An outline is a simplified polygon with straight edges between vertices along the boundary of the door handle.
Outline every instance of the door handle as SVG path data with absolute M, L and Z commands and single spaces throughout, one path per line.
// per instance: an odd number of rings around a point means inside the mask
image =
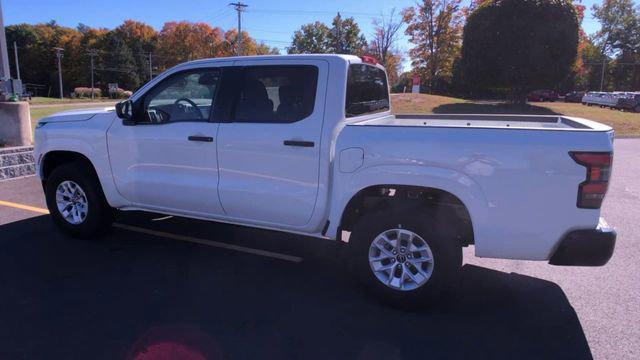
M 209 142 L 213 142 L 213 137 L 201 136 L 189 136 L 188 139 L 190 141 Z
M 284 145 L 287 146 L 307 147 L 314 147 L 315 145 L 315 143 L 311 141 L 288 140 L 287 140 L 284 140 Z

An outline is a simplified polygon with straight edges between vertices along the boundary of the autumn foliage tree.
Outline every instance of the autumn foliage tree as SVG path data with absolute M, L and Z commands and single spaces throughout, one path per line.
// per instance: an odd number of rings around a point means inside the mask
M 21 65 L 21 76 L 25 84 L 45 85 L 45 88 L 39 91 L 39 95 L 56 96 L 57 71 L 56 62 L 52 49 L 57 46 L 65 49 L 62 64 L 65 94 L 69 94 L 75 87 L 89 87 L 91 74 L 89 51 L 94 52 L 94 78 L 96 86 L 103 89 L 106 94 L 107 83 L 116 83 L 123 88 L 134 90 L 150 78 L 149 69 L 149 55 L 151 54 L 153 73 L 157 74 L 172 66 L 185 61 L 211 57 L 232 56 L 236 54 L 237 31 L 233 29 L 224 31 L 218 27 L 212 27 L 205 23 L 177 22 L 167 22 L 159 32 L 147 24 L 132 20 L 126 20 L 113 30 L 92 28 L 80 23 L 77 28 L 64 27 L 54 22 L 33 25 L 27 24 L 6 26 L 7 39 L 10 45 L 15 41 L 18 45 Z M 243 51 L 244 55 L 269 54 L 279 54 L 278 50 L 252 39 L 248 33 L 243 32 Z M 12 71 L 15 75 L 14 56 L 10 57 Z
M 462 55 L 460 65 L 463 79 L 466 83 L 485 88 L 510 88 L 510 98 L 517 103 L 525 103 L 527 92 L 539 88 L 553 88 L 566 77 L 575 61 L 577 52 L 579 23 L 576 10 L 570 0 L 495 0 L 484 2 L 471 13 L 464 28 Z
M 438 89 L 439 83 L 451 81 L 455 59 L 459 56 L 463 21 L 463 13 L 461 9 L 461 0 L 422 0 L 417 6 L 404 9 L 402 13 L 407 26 L 405 34 L 409 36 L 409 40 L 414 46 L 409 52 L 414 71 L 421 77 L 422 81 L 428 88 L 430 92 Z

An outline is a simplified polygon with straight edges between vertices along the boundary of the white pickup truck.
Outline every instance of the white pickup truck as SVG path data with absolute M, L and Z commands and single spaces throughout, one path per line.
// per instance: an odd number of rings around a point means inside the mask
M 589 120 L 560 116 L 480 115 L 391 115 L 386 71 L 367 57 L 332 55 L 296 55 L 206 59 L 178 65 L 146 84 L 129 99 L 112 108 L 66 111 L 40 120 L 35 131 L 37 167 L 53 219 L 65 231 L 76 236 L 93 236 L 112 222 L 114 209 L 149 211 L 309 235 L 343 242 L 351 270 L 371 289 L 387 299 L 405 304 L 432 300 L 459 276 L 463 246 L 474 245 L 476 256 L 547 261 L 555 265 L 603 266 L 613 254 L 616 234 L 599 216 L 611 173 L 613 133 L 612 128 Z

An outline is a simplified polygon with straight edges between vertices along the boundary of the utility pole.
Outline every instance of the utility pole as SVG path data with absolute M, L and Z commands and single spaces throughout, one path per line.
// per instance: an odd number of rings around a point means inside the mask
M 607 59 L 605 55 L 603 54 L 602 70 L 601 74 L 601 78 L 600 91 L 602 92 L 603 90 L 603 86 L 605 74 L 606 59 Z
M 21 78 L 19 64 L 18 51 L 17 44 L 14 40 L 13 46 L 14 44 L 14 51 L 16 70 L 16 75 L 18 80 L 21 80 Z
M 98 51 L 96 49 L 92 49 L 88 51 L 88 55 L 90 56 L 91 78 L 91 99 L 94 100 L 94 58 L 98 55 Z
M 64 50 L 63 48 L 55 47 L 57 48 L 53 48 L 53 49 L 56 53 L 58 69 L 59 89 L 59 95 L 60 99 L 63 99 L 63 86 L 62 79 L 61 64 L 61 60 L 63 56 L 63 52 Z
M 235 10 L 237 11 L 238 21 L 237 47 L 237 54 L 238 56 L 242 56 L 242 37 L 241 18 L 241 14 L 245 9 L 248 5 L 244 4 L 239 1 L 238 2 L 228 4 L 234 6 Z
M 152 61 L 152 53 L 150 52 L 148 53 L 149 71 L 149 80 L 150 82 L 153 78 Z

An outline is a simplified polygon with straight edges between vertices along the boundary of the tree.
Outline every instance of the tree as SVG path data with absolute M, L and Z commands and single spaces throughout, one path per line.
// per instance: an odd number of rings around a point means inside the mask
M 326 53 L 330 52 L 330 43 L 329 45 L 330 29 L 326 25 L 318 21 L 314 23 L 302 25 L 300 30 L 295 31 L 293 37 L 291 45 L 287 50 L 289 54 L 314 53 Z
M 452 77 L 454 63 L 459 54 L 462 28 L 463 13 L 460 7 L 461 0 L 424 0 L 416 7 L 405 8 L 402 13 L 404 20 L 408 25 L 404 33 L 409 36 L 409 41 L 415 45 L 409 52 L 414 69 L 432 93 L 442 81 L 449 82 Z
M 279 51 L 277 48 L 273 48 L 263 43 L 259 43 L 254 39 L 244 30 L 242 33 L 242 47 L 243 55 L 279 55 Z M 237 52 L 237 29 L 232 29 L 224 32 L 224 39 L 222 45 L 222 56 L 236 56 Z
M 193 23 L 185 21 L 179 22 L 166 22 L 159 34 L 158 52 L 159 58 L 165 67 L 169 67 L 184 62 L 198 59 L 223 56 L 226 55 L 225 47 L 223 43 L 223 32 L 219 27 L 211 28 L 207 23 Z
M 390 84 L 394 85 L 398 78 L 402 60 L 402 55 L 395 45 L 397 40 L 397 34 L 401 27 L 401 22 L 395 20 L 395 9 L 391 11 L 388 18 L 384 17 L 373 19 L 374 31 L 373 37 L 369 44 L 366 53 L 373 56 L 386 68 Z
M 359 26 L 358 26 L 353 17 L 343 19 L 339 12 L 332 22 L 332 27 L 328 36 L 330 52 L 340 54 L 350 54 L 361 55 L 367 44 L 365 37 L 360 32 Z
M 640 87 L 640 51 L 640 12 L 631 0 L 605 0 L 602 5 L 594 5 L 592 9 L 594 17 L 600 22 L 601 28 L 594 37 L 595 44 L 599 47 L 603 57 L 612 56 L 616 58 L 614 62 L 612 71 L 616 90 L 634 90 Z
M 130 89 L 137 89 L 142 83 L 141 78 L 143 74 L 138 73 L 134 56 L 131 50 L 121 37 L 112 32 L 106 34 L 105 42 L 106 54 L 102 57 L 98 68 L 102 73 L 101 78 L 107 82 L 117 83 L 119 88 Z
M 640 47 L 640 15 L 632 0 L 605 0 L 602 5 L 592 5 L 593 16 L 601 23 L 601 28 L 596 34 L 595 39 L 604 52 L 629 51 L 638 51 Z
M 570 0 L 494 0 L 483 3 L 471 13 L 464 28 L 462 52 L 460 64 L 463 80 L 467 84 L 474 84 L 482 88 L 509 88 L 511 100 L 517 103 L 524 103 L 528 92 L 537 88 L 554 87 L 566 77 L 575 61 L 577 52 L 579 23 L 575 8 Z
M 395 10 L 394 8 L 388 18 L 382 17 L 373 20 L 373 38 L 369 44 L 368 51 L 367 52 L 376 57 L 383 66 L 386 66 L 392 56 L 396 57 L 400 53 L 395 47 L 398 32 L 403 23 L 395 20 Z
M 333 20 L 331 29 L 323 23 L 317 22 L 304 25 L 294 33 L 291 46 L 287 48 L 288 54 L 313 53 L 328 53 L 349 54 L 362 55 L 367 45 L 366 39 L 361 33 L 358 25 L 352 17 L 344 19 L 343 19 L 339 12 Z
M 226 32 L 219 28 L 213 28 L 205 23 L 171 22 L 165 24 L 160 33 L 147 24 L 132 20 L 126 20 L 115 29 L 93 28 L 80 23 L 75 29 L 58 25 L 55 21 L 33 25 L 29 24 L 12 25 L 5 28 L 9 45 L 17 42 L 21 66 L 21 77 L 24 83 L 46 85 L 39 95 L 54 95 L 57 88 L 57 61 L 52 48 L 59 47 L 64 48 L 64 56 L 62 60 L 63 84 L 65 93 L 70 93 L 77 86 L 89 87 L 91 76 L 89 51 L 96 54 L 94 58 L 95 69 L 94 74 L 95 86 L 102 88 L 105 93 L 107 83 L 116 82 L 122 87 L 133 91 L 149 78 L 149 53 L 152 53 L 152 61 L 155 69 L 162 71 L 181 62 L 203 58 L 227 56 L 235 55 L 237 32 L 233 29 Z M 278 49 L 252 39 L 247 32 L 243 32 L 243 52 L 248 55 L 261 54 L 279 54 Z M 14 56 L 10 56 L 12 73 L 15 74 Z

